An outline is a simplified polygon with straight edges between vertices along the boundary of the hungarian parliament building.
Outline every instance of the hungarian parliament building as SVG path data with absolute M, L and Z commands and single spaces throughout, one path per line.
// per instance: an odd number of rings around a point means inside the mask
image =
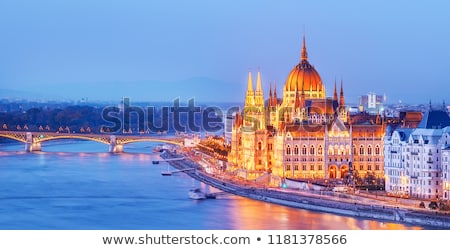
M 344 87 L 341 81 L 338 87 L 335 81 L 332 96 L 327 96 L 326 88 L 315 68 L 309 63 L 305 37 L 303 43 L 298 64 L 293 67 L 286 79 L 280 97 L 275 86 L 270 85 L 268 98 L 264 98 L 260 71 L 257 72 L 255 87 L 251 71 L 248 78 L 244 109 L 236 114 L 232 121 L 231 150 L 228 155 L 228 164 L 227 169 L 248 180 L 257 180 L 269 176 L 280 184 L 287 179 L 300 180 L 342 180 L 355 177 L 365 177 L 369 175 L 385 181 L 385 189 L 388 194 L 426 199 L 450 199 L 450 119 L 447 111 L 431 109 L 427 112 L 407 112 L 401 116 L 390 120 L 379 113 L 362 112 L 350 113 L 344 99 Z
M 231 138 L 231 151 L 228 158 L 229 168 L 247 179 L 256 179 L 267 173 L 283 178 L 309 179 L 326 178 L 336 179 L 343 178 L 354 172 L 364 177 L 368 172 L 382 178 L 384 174 L 383 149 L 383 138 L 385 130 L 385 123 L 381 116 L 364 114 L 351 116 L 345 105 L 344 90 L 342 81 L 338 90 L 335 82 L 332 97 L 327 97 L 326 87 L 323 83 L 319 74 L 309 61 L 304 37 L 299 63 L 290 72 L 284 84 L 282 96 L 278 96 L 276 86 L 270 86 L 268 101 L 264 98 L 261 80 L 261 76 L 258 69 L 255 90 L 251 71 L 248 75 L 248 84 L 243 112 L 236 114 L 233 124 Z

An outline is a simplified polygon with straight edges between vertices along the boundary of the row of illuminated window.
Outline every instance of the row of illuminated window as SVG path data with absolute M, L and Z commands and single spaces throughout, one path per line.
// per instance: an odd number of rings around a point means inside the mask
M 360 166 L 355 166 L 355 169 L 362 171 L 366 170 L 369 171 L 374 171 L 372 170 L 378 171 L 381 169 L 379 164 L 374 166 L 370 165 L 365 166 L 363 165 L 358 165 Z M 318 165 L 316 169 L 316 166 L 314 165 L 310 165 L 308 170 L 306 163 L 305 165 L 301 165 L 301 170 L 304 171 L 310 170 L 311 171 L 321 171 L 323 170 L 322 165 Z M 300 166 L 296 164 L 292 166 L 293 165 L 287 164 L 286 167 L 286 171 L 290 171 L 292 168 L 295 172 L 296 171 L 300 170 Z
M 362 161 L 372 162 L 373 160 L 373 158 L 371 157 L 365 157 L 368 159 L 366 159 L 362 157 L 356 158 L 355 156 L 354 161 L 364 162 Z M 375 158 L 375 161 L 378 162 L 382 161 L 382 159 L 380 158 Z
M 328 149 L 328 155 L 351 155 L 350 149 L 348 145 L 346 147 L 334 145 L 334 146 L 330 145 Z M 359 155 L 365 155 L 367 152 L 367 155 L 373 155 L 373 152 L 376 156 L 381 154 L 380 146 L 376 145 L 373 151 L 372 145 L 368 145 L 366 149 L 363 145 L 360 145 L 359 150 Z M 285 152 L 286 155 L 299 155 L 300 149 L 298 145 L 292 147 L 288 144 L 286 147 Z M 301 149 L 301 154 L 306 155 L 309 153 L 309 155 L 314 155 L 316 151 L 314 145 L 309 146 L 309 152 L 307 146 L 303 145 Z M 320 144 L 317 149 L 317 155 L 323 155 L 323 149 Z M 353 154 L 358 156 L 358 151 L 356 147 L 353 147 Z M 259 145 L 258 148 L 260 150 L 262 149 Z
M 292 168 L 295 172 L 296 171 L 300 170 L 299 165 L 292 165 L 294 166 L 288 164 L 287 166 L 286 164 L 286 171 L 290 171 Z M 309 168 L 310 171 L 322 171 L 323 169 L 322 165 L 318 165 L 316 170 L 316 166 L 314 165 L 310 165 Z M 301 168 L 302 171 L 307 171 L 307 165 L 302 165 Z
M 367 165 L 367 167 L 366 169 L 364 165 L 358 165 L 360 166 L 355 165 L 354 168 L 357 170 L 362 171 L 366 170 L 369 171 L 373 171 L 373 170 L 377 171 L 381 170 L 381 169 L 380 165 L 376 165 L 375 164 L 374 169 L 372 165 Z
M 288 157 L 287 159 L 286 157 L 286 161 L 296 161 L 294 162 L 301 161 L 305 162 L 308 161 L 312 161 L 323 162 L 323 158 L 320 158 L 320 157 L 316 159 L 312 158 L 292 158 Z

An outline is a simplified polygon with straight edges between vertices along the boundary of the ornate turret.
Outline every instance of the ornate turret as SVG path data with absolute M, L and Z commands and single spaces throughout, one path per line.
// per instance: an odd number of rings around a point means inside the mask
M 302 44 L 301 59 L 303 61 L 307 61 L 308 57 L 307 51 L 306 48 L 306 43 L 305 36 L 303 36 Z
M 255 95 L 255 106 L 260 107 L 264 107 L 264 101 L 262 87 L 260 71 L 258 68 L 257 79 L 257 83 Z
M 333 101 L 337 101 L 336 102 L 338 101 L 337 92 L 336 83 L 336 79 L 334 83 L 334 88 Z
M 269 108 L 272 107 L 273 100 L 272 99 L 273 97 L 272 93 L 272 89 L 271 82 L 268 84 L 270 85 L 269 90 L 269 95 L 268 106 Z
M 252 78 L 251 72 L 249 70 L 248 77 L 248 84 L 246 97 L 245 104 L 246 107 L 250 107 L 254 105 L 255 103 L 255 97 L 254 99 L 255 94 L 253 89 Z
M 300 106 L 300 97 L 297 90 L 296 89 L 295 94 L 294 109 L 297 110 Z
M 341 106 L 341 107 L 345 106 L 344 98 L 343 85 L 342 81 L 341 79 L 340 93 L 339 106 Z
M 302 88 L 301 92 L 301 96 L 299 97 L 301 97 L 300 101 L 301 99 L 300 103 L 300 107 L 303 108 L 306 106 L 305 99 L 306 99 L 305 96 L 305 92 L 303 88 Z
M 278 102 L 277 95 L 276 85 L 276 81 L 274 81 L 274 86 L 273 101 L 272 106 L 276 107 Z

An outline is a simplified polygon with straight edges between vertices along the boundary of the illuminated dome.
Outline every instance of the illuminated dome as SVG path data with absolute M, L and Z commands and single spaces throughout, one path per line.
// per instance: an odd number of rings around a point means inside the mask
M 286 93 L 299 91 L 300 92 L 304 91 L 305 97 L 306 99 L 315 98 L 325 98 L 325 89 L 322 83 L 320 76 L 313 66 L 308 62 L 305 41 L 303 37 L 303 44 L 300 63 L 294 67 L 290 73 L 286 81 L 284 89 Z

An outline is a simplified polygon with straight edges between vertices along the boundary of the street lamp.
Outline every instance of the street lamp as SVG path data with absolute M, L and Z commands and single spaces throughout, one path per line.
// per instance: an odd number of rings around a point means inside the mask
M 378 190 L 375 184 L 376 180 L 375 182 L 375 179 L 372 180 L 373 186 L 375 189 L 376 199 L 377 197 L 377 190 Z

